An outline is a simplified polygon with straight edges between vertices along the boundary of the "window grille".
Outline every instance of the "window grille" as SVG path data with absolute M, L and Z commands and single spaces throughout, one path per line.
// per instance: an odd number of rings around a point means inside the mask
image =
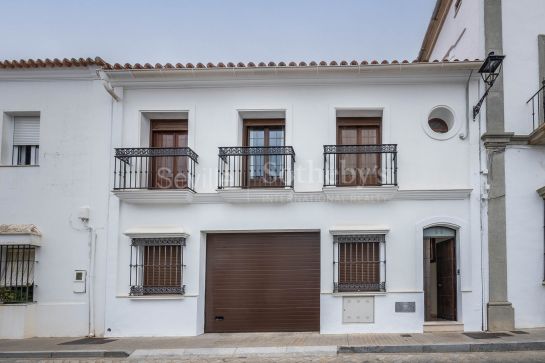
M 182 247 L 185 246 L 185 238 L 133 238 L 131 246 L 130 281 L 130 296 L 153 295 L 164 295 L 175 294 L 182 295 L 186 292 L 183 283 L 183 252 Z
M 26 245 L 0 245 L 0 302 L 5 303 L 21 303 L 34 301 L 34 275 L 35 253 L 35 247 Z
M 360 292 L 385 291 L 386 287 L 385 242 L 385 235 L 377 234 L 360 235 L 334 235 L 334 292 Z

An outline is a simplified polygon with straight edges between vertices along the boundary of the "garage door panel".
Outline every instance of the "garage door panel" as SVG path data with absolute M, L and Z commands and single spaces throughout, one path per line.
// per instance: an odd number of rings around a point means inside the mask
M 286 307 L 305 308 L 308 301 L 316 296 L 317 292 L 319 295 L 319 290 L 299 291 L 297 295 L 288 297 L 283 295 L 280 295 L 278 290 L 265 291 L 260 295 L 251 300 L 245 299 L 240 299 L 237 294 L 242 293 L 247 295 L 254 293 L 250 290 L 244 291 L 237 290 L 237 291 L 228 290 L 230 291 L 221 291 L 220 294 L 216 295 L 216 299 L 221 299 L 221 304 L 222 308 L 251 308 L 257 306 L 273 306 L 277 308 Z
M 308 280 L 316 278 L 320 276 L 319 272 L 305 275 L 306 276 L 301 276 L 296 273 L 279 276 L 272 273 L 264 273 L 262 276 L 260 271 L 255 271 L 250 277 L 248 274 L 242 273 L 238 274 L 230 273 L 226 273 L 216 280 L 216 284 L 226 284 L 233 285 L 238 284 L 232 288 L 239 288 L 243 289 L 248 286 L 252 286 L 252 288 L 257 284 L 262 283 L 266 283 L 269 285 L 273 284 L 278 285 L 283 284 L 287 287 L 292 287 L 299 286 L 303 287 L 307 286 Z M 256 274 L 261 274 L 258 276 L 254 275 Z
M 205 332 L 255 332 L 278 331 L 318 331 L 320 312 L 320 242 L 319 233 L 255 233 L 251 234 L 211 234 L 207 236 L 207 246 Z

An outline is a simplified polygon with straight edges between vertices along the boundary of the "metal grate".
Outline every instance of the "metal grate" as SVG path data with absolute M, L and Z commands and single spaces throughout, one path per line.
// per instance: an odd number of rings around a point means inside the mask
M 527 105 L 531 106 L 531 112 L 532 124 L 533 130 L 535 130 L 545 123 L 545 79 L 541 83 L 541 88 L 535 93 L 532 96 L 526 103 Z
M 218 158 L 218 189 L 233 188 L 293 188 L 294 182 L 294 173 L 295 153 L 293 147 L 289 146 L 250 146 L 246 147 L 220 147 Z
M 188 189 L 194 191 L 196 171 L 196 165 L 198 162 L 198 155 L 191 149 L 187 147 L 182 147 L 178 148 L 119 148 L 115 149 L 114 173 L 114 190 L 125 189 Z
M 324 186 L 372 186 L 397 185 L 397 144 L 372 144 L 368 145 L 324 145 Z
M 334 278 L 334 292 L 379 291 L 385 291 L 385 273 L 384 244 L 385 240 L 384 235 L 346 235 L 346 236 L 334 236 L 334 246 L 336 246 L 334 253 L 334 262 L 337 266 Z
M 96 345 L 105 344 L 116 341 L 117 339 L 96 338 L 81 338 L 83 339 L 79 339 L 71 341 L 60 343 L 57 345 Z
M 32 302 L 34 298 L 34 275 L 35 253 L 35 247 L 26 245 L 2 245 L 0 248 L 0 302 L 7 303 L 17 303 Z
M 499 333 L 479 332 L 472 332 L 468 333 L 461 333 L 473 339 L 497 339 L 503 337 L 507 337 L 512 336 L 511 334 L 503 333 Z
M 130 284 L 130 296 L 149 295 L 184 294 L 186 288 L 182 285 L 183 279 L 183 253 L 182 248 L 185 244 L 185 238 L 134 238 L 131 245 Z

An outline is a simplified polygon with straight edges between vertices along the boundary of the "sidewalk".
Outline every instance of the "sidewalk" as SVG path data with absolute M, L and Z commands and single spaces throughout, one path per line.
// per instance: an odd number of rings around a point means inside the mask
M 163 358 L 190 355 L 232 356 L 254 354 L 319 354 L 324 355 L 342 353 L 415 353 L 438 352 L 492 352 L 538 350 L 545 350 L 545 328 L 515 331 L 497 334 L 491 333 L 437 333 L 415 334 L 356 334 L 322 335 L 315 333 L 258 333 L 236 334 L 206 334 L 194 337 L 158 338 L 116 338 L 98 339 L 76 338 L 35 338 L 20 340 L 0 340 L 0 358 L 61 358 L 96 357 L 113 358 L 117 357 L 144 358 Z

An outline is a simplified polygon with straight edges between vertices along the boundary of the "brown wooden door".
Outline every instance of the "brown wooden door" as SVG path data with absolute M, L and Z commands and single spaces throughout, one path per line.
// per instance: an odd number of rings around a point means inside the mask
M 254 155 L 245 157 L 243 161 L 243 186 L 248 187 L 268 187 L 283 186 L 285 177 L 287 159 L 285 155 L 268 155 Z M 280 119 L 264 119 L 262 120 L 245 120 L 244 125 L 244 133 L 245 135 L 244 146 L 259 147 L 264 147 L 285 146 L 285 137 L 284 120 Z
M 337 185 L 346 186 L 368 186 L 379 185 L 380 181 L 379 171 L 381 164 L 381 155 L 378 153 L 369 153 L 365 154 L 357 153 L 351 154 L 340 154 L 337 161 L 338 169 L 338 178 Z M 372 119 L 360 119 L 344 118 L 338 120 L 337 141 L 337 145 L 377 145 L 381 144 L 380 126 L 380 120 Z
M 456 295 L 457 287 L 456 261 L 455 244 L 455 239 L 451 239 L 436 244 L 437 281 L 437 308 L 438 312 L 437 317 L 440 319 L 456 321 L 457 319 Z
M 169 189 L 182 189 L 188 187 L 187 179 L 189 175 L 188 168 L 188 156 L 157 156 L 151 158 L 151 184 L 152 188 Z M 175 121 L 155 120 L 151 122 L 151 147 L 162 148 L 173 148 L 188 147 L 187 121 Z
M 275 332 L 320 331 L 320 234 L 316 233 L 263 233 L 233 234 L 209 234 L 207 238 L 205 316 L 205 332 Z

